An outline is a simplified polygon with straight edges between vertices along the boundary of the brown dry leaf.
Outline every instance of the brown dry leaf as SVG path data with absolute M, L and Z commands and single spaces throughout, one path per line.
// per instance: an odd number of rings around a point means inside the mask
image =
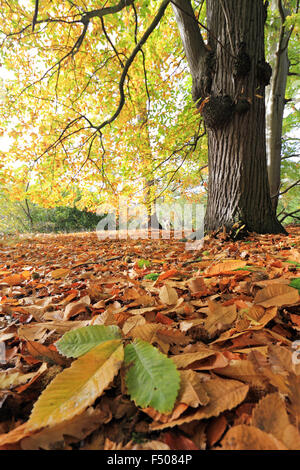
M 101 300 L 96 303 L 92 305 L 92 308 L 99 309 L 106 308 L 106 305 L 104 300 Z
M 196 408 L 200 405 L 205 406 L 209 401 L 209 397 L 207 393 L 203 384 L 203 377 L 199 374 L 190 370 L 185 371 L 180 371 L 180 375 L 181 379 L 179 393 L 177 399 L 178 402 L 182 402 L 191 407 Z
M 296 376 L 295 374 L 289 374 L 288 379 L 288 396 L 290 400 L 290 404 L 288 406 L 290 412 L 292 416 L 296 417 L 296 418 L 299 423 L 300 419 L 300 375 Z
M 284 284 L 273 284 L 260 290 L 256 295 L 254 299 L 254 303 L 266 307 L 270 307 L 275 306 L 279 307 L 285 305 L 291 305 L 297 303 L 299 300 L 299 295 L 297 289 Z
M 202 382 L 210 401 L 206 406 L 201 407 L 196 411 L 176 420 L 160 425 L 155 424 L 151 425 L 151 429 L 157 430 L 184 424 L 185 423 L 189 423 L 196 420 L 207 419 L 213 416 L 219 416 L 223 411 L 233 409 L 244 400 L 249 390 L 249 386 L 239 381 L 217 378 L 206 381 L 207 382 Z
M 217 264 L 210 267 L 206 269 L 205 274 L 207 274 L 213 276 L 230 273 L 236 269 L 244 267 L 247 263 L 246 261 L 240 260 L 229 260 Z
M 29 353 L 32 357 L 39 359 L 44 362 L 57 364 L 63 366 L 67 365 L 66 364 L 66 358 L 60 354 L 58 352 L 51 349 L 49 347 L 39 343 L 35 341 L 27 341 L 26 345 Z
M 234 340 L 236 338 L 242 337 L 241 338 L 249 336 L 249 333 L 244 331 L 242 331 L 236 332 L 236 329 L 234 328 L 231 329 L 226 331 L 219 336 L 219 338 L 218 338 L 209 344 L 213 345 L 217 344 L 217 346 L 224 346 L 223 342 L 224 343 L 226 344 L 226 342 L 230 340 Z M 249 344 L 247 343 L 246 343 L 247 345 Z
M 204 328 L 212 338 L 218 331 L 223 330 L 230 326 L 237 318 L 237 310 L 235 304 L 225 306 L 216 302 L 209 300 L 208 305 L 210 313 L 209 312 L 208 317 L 204 322 Z
M 285 446 L 272 435 L 268 434 L 261 430 L 253 426 L 242 425 L 233 426 L 227 433 L 221 442 L 222 446 L 222 450 L 288 450 Z
M 155 305 L 155 299 L 150 295 L 144 294 L 146 295 L 141 295 L 134 299 L 134 301 L 129 304 L 128 307 L 141 306 L 146 307 Z
M 151 344 L 155 339 L 156 337 L 156 333 L 160 328 L 161 330 L 161 326 L 160 324 L 152 323 L 145 323 L 147 324 L 135 326 L 130 332 L 130 336 L 133 338 L 138 338 Z
M 193 368 L 193 364 L 197 362 L 212 356 L 215 356 L 216 352 L 217 351 L 213 351 L 208 348 L 202 348 L 204 349 L 199 349 L 198 351 L 190 353 L 186 353 L 172 356 L 171 359 L 175 362 L 176 366 L 178 369 Z
M 35 433 L 36 431 L 30 430 L 27 425 L 27 423 L 24 423 L 11 431 L 5 434 L 1 434 L 0 437 L 0 449 L 5 446 L 10 444 L 14 444 L 18 442 L 24 438 Z
M 183 313 L 184 311 L 184 298 L 182 297 L 180 297 L 176 303 L 167 309 L 164 309 L 163 312 L 165 314 L 173 312 Z M 160 309 L 161 311 L 161 307 L 160 305 Z
M 125 449 L 122 442 L 118 443 L 112 441 L 108 438 L 106 438 L 104 443 L 104 447 L 103 450 L 112 450 L 116 451 L 117 450 L 125 450 Z M 127 445 L 126 447 L 130 449 L 131 448 L 132 442 L 130 441 Z
M 142 315 L 149 312 L 154 312 L 158 310 L 161 310 L 162 307 L 160 306 L 156 306 L 154 305 L 150 307 L 139 308 L 135 309 L 131 309 L 126 312 L 130 313 L 132 315 Z
M 206 448 L 206 429 L 207 423 L 204 421 L 193 421 L 195 422 L 183 424 L 177 428 L 179 429 L 192 439 L 192 440 L 199 450 L 205 450 Z
M 246 318 L 250 319 L 251 321 L 251 325 L 249 329 L 253 330 L 262 328 L 274 318 L 276 317 L 277 313 L 278 307 L 274 306 L 266 309 L 260 305 L 255 305 L 249 309 L 245 314 Z
M 151 440 L 144 443 L 138 444 L 133 445 L 131 448 L 133 450 L 161 450 L 165 451 L 170 450 L 170 447 L 165 443 L 158 440 Z
M 169 445 L 172 450 L 199 450 L 199 449 L 192 440 L 181 434 L 170 432 L 169 432 L 164 435 L 165 442 Z
M 207 443 L 209 447 L 211 447 L 219 441 L 223 435 L 227 427 L 227 421 L 224 415 L 222 415 L 212 420 L 208 425 L 206 433 L 207 437 Z
M 223 376 L 236 379 L 246 383 L 254 387 L 258 387 L 264 389 L 266 386 L 266 380 L 257 367 L 256 368 L 252 361 L 247 359 L 242 360 L 232 359 L 227 367 L 213 370 L 217 373 Z
M 68 421 L 65 421 L 55 426 L 45 428 L 31 436 L 22 439 L 20 445 L 23 450 L 37 450 L 41 449 L 46 450 L 60 449 L 64 448 L 65 440 L 67 435 L 68 443 L 77 442 L 83 439 L 93 432 L 96 429 L 105 421 L 106 415 L 103 411 L 90 407 L 81 414 Z
M 146 322 L 145 318 L 141 315 L 136 315 L 127 319 L 124 324 L 122 328 L 124 335 L 126 335 L 134 328 L 138 326 L 141 326 L 146 324 Z
M 184 403 L 182 403 L 178 402 L 178 403 L 174 408 L 172 412 L 173 413 L 165 414 L 161 413 L 153 408 L 152 407 L 144 408 L 142 411 L 152 418 L 154 421 L 162 423 L 167 423 L 170 421 L 172 421 L 177 419 L 187 410 L 188 406 Z
M 290 450 L 300 450 L 300 436 L 296 427 L 290 423 L 284 402 L 280 395 L 277 393 L 272 393 L 262 398 L 253 410 L 252 417 L 252 425 L 255 426 L 265 432 L 274 436 Z
M 165 328 L 161 327 L 161 329 L 157 330 L 156 334 L 157 338 L 166 343 L 169 344 L 185 345 L 190 343 L 191 339 L 178 330 L 177 330 L 173 328 Z
M 26 278 L 22 274 L 13 274 L 1 279 L 0 284 L 1 285 L 17 286 L 18 285 L 22 283 Z
M 122 300 L 126 301 L 135 300 L 139 298 L 142 294 L 145 294 L 145 290 L 141 289 L 137 289 L 136 287 L 132 287 L 126 289 L 122 297 Z
M 201 326 L 204 324 L 204 320 L 203 319 L 195 318 L 197 319 L 192 319 L 187 321 L 183 321 L 179 324 L 181 332 L 186 332 L 195 326 Z
M 286 376 L 290 373 L 294 373 L 298 376 L 300 373 L 300 364 L 295 363 L 293 360 L 293 351 L 289 348 L 283 346 L 277 345 L 268 345 L 268 351 L 269 361 L 272 369 L 276 374 L 280 374 Z
M 248 355 L 249 359 L 253 364 L 257 371 L 262 375 L 263 379 L 267 380 L 273 386 L 280 392 L 287 395 L 288 393 L 287 383 L 285 375 L 280 375 L 277 371 L 273 372 L 273 367 L 270 367 L 268 354 L 262 354 L 257 350 L 253 350 Z
M 208 290 L 207 289 L 203 277 L 194 277 L 196 278 L 191 278 L 187 283 L 188 286 L 191 292 L 191 293 L 195 293 Z
M 41 321 L 45 318 L 44 315 L 47 310 L 48 309 L 54 306 L 55 307 L 53 303 L 53 298 L 49 297 L 46 298 L 37 300 L 36 300 L 34 304 L 32 305 L 25 305 L 22 307 L 27 313 L 31 314 L 36 321 Z
M 300 254 L 299 250 L 295 249 L 291 249 L 287 251 L 288 252 L 282 251 L 280 254 L 287 258 L 288 260 L 295 261 L 300 263 Z
M 252 282 L 254 286 L 265 287 L 275 284 L 283 284 L 288 285 L 290 282 L 290 280 L 282 277 L 278 278 L 272 279 L 268 279 L 259 281 Z
M 177 292 L 174 288 L 167 285 L 165 285 L 160 289 L 159 293 L 159 297 L 162 303 L 168 305 L 172 305 L 176 304 L 178 300 L 178 296 Z
M 3 342 L 4 342 L 16 336 L 17 326 L 15 325 L 10 325 L 5 328 L 3 328 L 0 332 L 0 343 Z
M 222 368 L 228 365 L 229 361 L 222 352 L 215 352 L 215 356 L 211 356 L 204 360 L 195 362 L 193 365 L 193 370 L 211 370 L 215 369 Z
M 6 370 L 0 372 L 0 390 L 7 390 L 12 389 L 29 381 L 35 377 L 39 375 L 47 369 L 46 363 L 43 363 L 37 371 L 29 373 L 24 373 L 16 368 Z
M 53 279 L 60 279 L 65 277 L 70 273 L 70 269 L 62 268 L 58 268 L 58 269 L 51 271 L 51 273 L 50 274 Z
M 52 321 L 54 322 L 34 323 L 20 326 L 18 329 L 18 337 L 25 340 L 34 341 L 36 340 L 42 342 L 51 334 L 55 331 L 63 335 L 67 331 L 89 325 L 90 321 Z M 47 332 L 50 331 L 50 333 Z
M 91 301 L 89 296 L 84 296 L 79 300 L 75 302 L 69 303 L 65 308 L 63 320 L 68 320 L 72 317 L 80 313 L 85 311 L 85 307 L 89 305 L 90 305 Z

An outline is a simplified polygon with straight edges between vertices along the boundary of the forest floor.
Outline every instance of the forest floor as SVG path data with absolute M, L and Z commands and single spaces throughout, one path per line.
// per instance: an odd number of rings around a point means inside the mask
M 177 239 L 98 239 L 96 233 L 83 233 L 27 236 L 11 241 L 0 241 L 0 449 L 26 449 L 185 450 L 227 449 L 275 450 L 300 449 L 300 274 L 300 227 L 289 226 L 289 236 L 253 234 L 244 240 L 234 242 L 221 235 L 216 238 L 208 237 L 194 250 L 188 250 L 185 242 Z M 88 325 L 115 325 L 119 327 L 125 340 L 138 338 L 151 344 L 174 362 L 180 374 L 180 387 L 173 410 L 169 413 L 160 413 L 150 406 L 144 408 L 137 406 L 127 393 L 123 369 L 93 401 L 89 400 L 80 412 L 55 413 L 46 426 L 30 426 L 30 415 L 43 390 L 75 361 L 58 353 L 55 343 L 67 332 Z

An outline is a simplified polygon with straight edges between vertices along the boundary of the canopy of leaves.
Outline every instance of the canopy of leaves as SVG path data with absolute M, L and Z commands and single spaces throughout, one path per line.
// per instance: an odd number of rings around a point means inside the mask
M 91 19 L 86 30 L 81 21 L 82 11 L 96 11 L 100 4 L 92 0 L 82 5 L 56 0 L 43 2 L 39 6 L 38 20 L 32 32 L 34 4 L 30 2 L 1 2 L 2 18 L 2 40 L 1 57 L 7 73 L 2 83 L 3 100 L 1 104 L 2 132 L 8 135 L 11 143 L 9 152 L 2 152 L 2 180 L 11 182 L 9 193 L 16 199 L 23 200 L 25 196 L 33 202 L 49 207 L 59 205 L 63 199 L 65 205 L 72 204 L 76 196 L 76 187 L 83 193 L 79 207 L 95 208 L 109 197 L 112 203 L 119 194 L 144 201 L 147 182 L 155 180 L 155 187 L 151 190 L 158 196 L 162 190 L 179 188 L 184 192 L 199 185 L 199 162 L 204 162 L 206 145 L 205 140 L 198 141 L 200 126 L 198 116 L 194 115 L 190 94 L 190 83 L 175 22 L 170 8 L 133 61 L 124 84 L 126 99 L 122 112 L 110 126 L 98 131 L 98 127 L 113 114 L 118 107 L 120 98 L 119 83 L 122 71 L 135 46 L 147 29 L 157 11 L 157 1 L 141 1 L 122 9 L 117 13 Z

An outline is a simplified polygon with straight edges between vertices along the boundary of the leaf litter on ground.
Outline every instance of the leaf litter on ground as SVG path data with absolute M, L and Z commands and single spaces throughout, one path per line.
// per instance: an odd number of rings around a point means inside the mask
M 299 263 L 300 237 L 299 227 L 288 227 L 289 236 L 252 234 L 245 240 L 233 242 L 220 237 L 206 237 L 196 250 L 186 250 L 185 242 L 175 239 L 98 239 L 95 233 L 40 235 L 17 240 L 12 244 L 0 244 L 0 449 L 118 449 L 196 450 L 215 449 L 234 450 L 300 450 L 300 283 Z M 180 384 L 173 408 L 166 413 L 158 411 L 156 404 L 162 397 L 156 395 L 157 387 L 169 389 L 162 374 L 148 366 L 147 390 L 141 390 L 131 375 L 125 379 L 131 356 L 139 358 L 148 343 L 172 360 L 180 375 Z M 74 350 L 74 337 L 82 340 L 80 354 Z M 150 396 L 142 407 L 137 405 L 139 396 Z M 127 343 L 127 358 L 122 366 L 123 348 Z M 102 343 L 93 336 L 95 331 L 107 341 Z M 53 400 L 43 399 L 46 391 L 53 394 Z

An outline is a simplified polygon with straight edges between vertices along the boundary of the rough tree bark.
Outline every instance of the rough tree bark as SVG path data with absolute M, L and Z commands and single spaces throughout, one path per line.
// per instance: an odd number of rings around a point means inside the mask
M 224 226 L 230 231 L 236 223 L 245 225 L 248 230 L 260 233 L 285 233 L 284 229 L 277 220 L 272 208 L 268 179 L 266 158 L 265 117 L 265 88 L 269 83 L 272 68 L 265 62 L 264 49 L 264 26 L 266 14 L 263 0 L 207 0 L 207 14 L 208 44 L 204 43 L 190 0 L 173 0 L 172 5 L 182 40 L 193 81 L 193 99 L 206 125 L 208 136 L 208 160 L 209 170 L 208 201 L 205 219 L 205 231 L 216 230 Z
M 279 10 L 281 22 L 278 41 L 276 45 L 277 46 L 273 56 L 274 60 L 271 59 L 273 70 L 271 85 L 268 95 L 266 120 L 267 124 L 267 151 L 268 173 L 271 197 L 272 201 L 272 206 L 275 213 L 278 205 L 278 195 L 280 187 L 281 175 L 281 166 L 282 134 L 283 116 L 286 102 L 285 97 L 286 87 L 290 64 L 288 56 L 288 44 L 293 28 L 287 29 L 284 24 L 286 16 L 290 14 L 289 10 L 284 8 L 280 0 L 276 2 Z

